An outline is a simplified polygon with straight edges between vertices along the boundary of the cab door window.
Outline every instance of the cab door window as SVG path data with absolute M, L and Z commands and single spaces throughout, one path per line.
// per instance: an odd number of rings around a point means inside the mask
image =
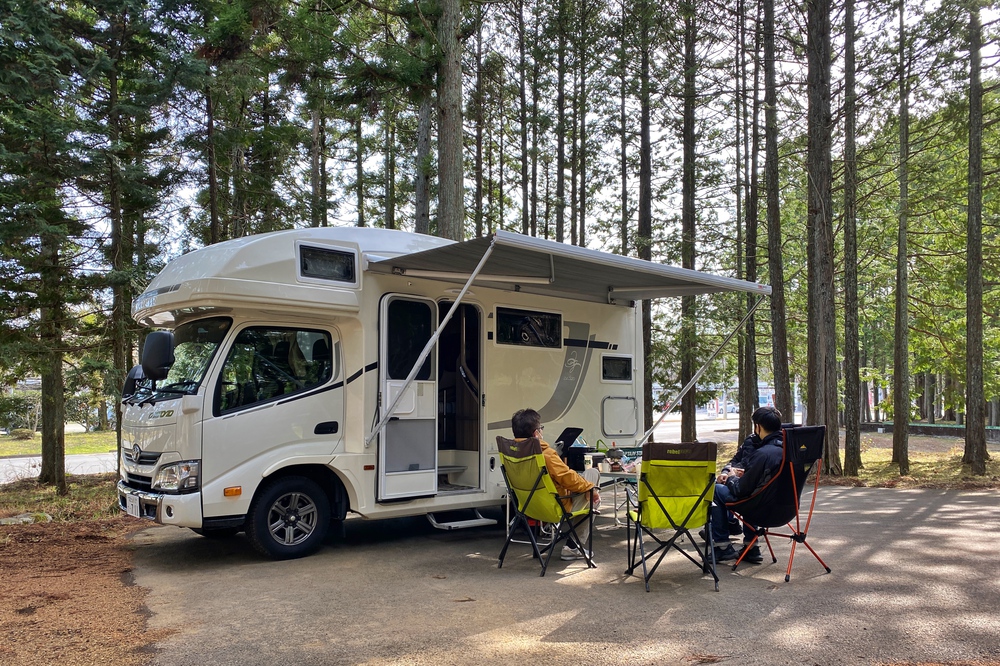
M 216 414 L 223 414 L 305 391 L 323 384 L 332 379 L 333 367 L 331 336 L 325 331 L 278 327 L 248 327 L 239 333 L 228 352 L 223 368 L 216 401 Z

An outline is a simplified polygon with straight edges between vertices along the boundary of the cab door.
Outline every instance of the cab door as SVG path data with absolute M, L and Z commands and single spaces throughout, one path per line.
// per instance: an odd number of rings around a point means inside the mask
M 382 301 L 380 310 L 380 377 L 381 409 L 387 410 L 402 391 L 402 396 L 395 410 L 379 434 L 379 476 L 378 499 L 382 501 L 434 495 L 437 491 L 437 393 L 435 349 L 428 355 L 412 382 L 404 390 L 403 385 L 424 347 L 433 334 L 437 320 L 437 306 L 432 300 L 406 296 L 388 295 Z

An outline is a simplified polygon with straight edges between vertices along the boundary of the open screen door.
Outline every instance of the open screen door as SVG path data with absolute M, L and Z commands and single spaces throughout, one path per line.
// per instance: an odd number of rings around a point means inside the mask
M 431 352 L 409 386 L 401 389 L 424 347 L 435 331 L 438 318 L 436 305 L 432 300 L 390 295 L 382 300 L 380 316 L 380 354 L 382 409 L 388 409 L 402 389 L 403 396 L 380 434 L 379 463 L 379 501 L 433 495 L 437 493 L 437 402 L 435 349 Z

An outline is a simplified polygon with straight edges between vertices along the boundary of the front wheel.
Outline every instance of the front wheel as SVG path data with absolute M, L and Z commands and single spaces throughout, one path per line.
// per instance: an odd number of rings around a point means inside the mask
M 257 551 L 274 559 L 291 559 L 306 556 L 316 551 L 322 544 L 330 525 L 330 508 L 328 496 L 317 483 L 305 477 L 291 476 L 277 479 L 262 488 L 251 505 L 246 524 L 247 537 Z

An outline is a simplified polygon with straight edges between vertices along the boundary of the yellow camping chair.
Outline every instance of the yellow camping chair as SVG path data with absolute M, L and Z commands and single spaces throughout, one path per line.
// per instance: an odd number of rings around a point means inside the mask
M 587 544 L 582 544 L 575 527 L 584 520 L 589 521 L 592 528 L 592 514 L 593 492 L 589 490 L 590 500 L 582 509 L 571 511 L 564 504 L 570 505 L 575 495 L 560 496 L 546 468 L 540 442 L 537 438 L 529 438 L 519 442 L 498 436 L 497 442 L 501 460 L 501 469 L 508 491 L 508 500 L 515 514 L 509 523 L 507 537 L 498 559 L 498 568 L 502 567 L 506 553 L 518 529 L 522 529 L 527 535 L 535 556 L 541 561 L 541 576 L 545 575 L 548 564 L 557 547 L 572 537 L 575 543 L 584 550 L 585 559 L 590 569 L 596 566 L 592 560 L 592 529 Z M 531 527 L 529 520 L 552 524 L 555 528 L 550 543 L 540 546 Z
M 669 550 L 676 550 L 701 569 L 704 574 L 712 574 L 717 592 L 719 579 L 716 573 L 709 512 L 713 498 L 716 472 L 717 445 L 713 442 L 679 444 L 649 443 L 644 445 L 636 499 L 627 516 L 628 568 L 625 573 L 631 575 L 641 562 L 646 591 L 649 592 L 649 580 Z M 708 542 L 702 550 L 690 531 L 706 525 Z M 695 556 L 677 542 L 685 535 L 695 551 Z M 651 540 L 652 549 L 647 552 L 646 539 Z

